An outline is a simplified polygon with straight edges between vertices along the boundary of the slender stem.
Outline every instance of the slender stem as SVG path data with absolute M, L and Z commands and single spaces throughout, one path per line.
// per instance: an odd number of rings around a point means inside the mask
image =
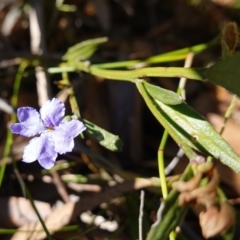
M 166 62 L 170 62 L 182 60 L 186 59 L 187 56 L 189 52 L 191 52 L 195 54 L 202 52 L 211 46 L 215 44 L 218 44 L 219 40 L 214 39 L 213 40 L 207 43 L 195 45 L 195 46 L 185 48 L 165 53 L 160 54 L 141 60 L 132 60 L 124 61 L 109 63 L 94 64 L 93 66 L 95 67 L 108 69 L 121 68 L 134 68 L 140 64 L 146 65 Z
M 78 104 L 75 96 L 74 91 L 71 84 L 69 80 L 68 73 L 69 72 L 63 72 L 62 74 L 63 80 L 66 85 L 68 88 L 68 92 L 70 105 L 71 107 L 72 113 L 79 118 L 81 117 L 80 112 Z M 62 66 L 64 67 L 64 63 Z
M 101 69 L 91 66 L 89 68 L 89 73 L 93 74 L 94 75 L 108 79 L 117 80 L 124 80 L 134 82 L 134 80 L 138 78 L 155 77 L 185 77 L 190 79 L 203 81 L 206 79 L 205 74 L 206 69 L 204 68 L 190 68 L 172 67 L 166 68 L 168 67 L 152 67 L 133 70 L 109 70 Z M 78 64 L 79 70 L 81 70 L 82 66 Z
M 13 93 L 12 97 L 11 102 L 12 107 L 15 108 L 17 107 L 18 95 L 19 90 L 21 82 L 25 69 L 26 68 L 28 64 L 26 61 L 22 61 L 19 66 L 18 71 L 16 75 L 13 87 Z M 7 130 L 7 134 L 6 141 L 3 153 L 3 161 L 0 168 L 0 189 L 2 184 L 6 167 L 6 160 L 10 153 L 11 148 L 13 141 L 13 137 L 11 132 L 9 128 Z M 16 122 L 16 116 L 14 112 L 12 115 L 11 113 L 11 121 L 12 123 Z
M 71 108 L 73 114 L 78 118 L 82 117 L 81 116 L 78 103 L 77 104 L 77 100 L 75 96 L 73 88 L 69 80 L 68 72 L 66 71 L 67 72 L 63 72 L 62 75 L 64 82 L 68 87 L 69 101 Z M 81 138 L 84 138 L 84 136 L 82 132 L 80 135 Z M 64 66 L 64 64 L 61 65 Z
M 22 189 L 24 197 L 26 194 L 26 196 L 29 200 L 39 220 L 47 236 L 48 240 L 53 240 L 43 220 L 37 209 L 33 199 L 27 187 L 26 186 L 24 181 L 22 177 L 17 168 L 16 162 L 14 160 L 13 162 L 13 166 L 14 172 L 17 178 Z
M 166 178 L 164 168 L 165 170 L 164 157 L 164 149 L 166 145 L 168 137 L 168 133 L 165 129 L 159 146 L 158 153 L 158 162 L 159 174 L 160 178 L 161 186 L 163 197 L 164 198 L 166 198 L 168 194 L 168 191 Z
M 165 128 L 158 151 L 158 165 L 160 178 L 161 186 L 163 196 L 164 200 L 167 196 L 168 194 L 167 182 L 165 172 L 164 154 L 164 150 L 166 145 L 169 134 L 168 133 Z M 170 240 L 175 240 L 175 234 L 173 230 L 169 235 Z
M 224 121 L 219 132 L 220 134 L 221 136 L 225 128 L 227 122 L 231 115 L 232 111 L 235 106 L 237 102 L 237 95 L 233 95 L 232 98 L 231 102 L 228 108 L 225 113 L 224 117 Z
M 75 71 L 83 71 L 102 78 L 113 80 L 127 81 L 134 82 L 137 78 L 156 77 L 170 77 L 174 78 L 185 77 L 189 79 L 196 80 L 205 81 L 206 78 L 205 73 L 207 68 L 192 68 L 170 67 L 152 67 L 144 68 L 133 70 L 109 70 L 98 68 L 93 65 L 88 66 L 85 62 L 79 62 L 75 63 L 71 62 L 63 67 L 48 68 L 48 72 L 51 73 L 74 72 Z
M 185 92 L 185 88 L 187 80 L 187 78 L 186 77 L 182 77 L 180 80 L 177 90 L 177 93 L 183 97 L 183 100 L 186 100 Z M 188 68 L 192 65 L 193 57 L 194 59 L 194 54 L 191 52 L 190 51 L 186 57 L 185 61 L 184 68 Z
M 25 232 L 29 233 L 34 232 L 40 232 L 45 231 L 41 229 L 37 230 L 26 230 L 14 229 L 6 228 L 8 229 L 0 228 L 0 234 L 13 234 L 19 232 Z M 63 227 L 60 229 L 51 229 L 51 231 L 58 232 L 63 232 L 74 231 L 79 230 L 79 226 L 77 225 L 72 225 L 70 226 Z
M 144 200 L 145 193 L 142 189 L 140 195 L 140 202 L 139 217 L 139 240 L 143 240 L 143 231 L 142 226 L 143 220 L 143 216 Z
M 25 184 L 25 189 L 26 195 L 30 202 L 34 210 L 37 215 L 40 222 L 47 236 L 47 239 L 49 240 L 53 240 L 53 239 L 50 234 L 43 220 L 36 207 L 34 203 L 34 201 L 27 187 L 26 186 Z
M 18 95 L 20 87 L 21 81 L 23 77 L 24 72 L 27 66 L 28 66 L 28 62 L 24 60 L 20 62 L 20 64 L 16 75 L 13 87 L 13 94 L 11 99 L 11 103 L 12 107 L 17 107 L 18 97 Z
M 12 134 L 10 130 L 8 128 L 7 130 L 7 135 L 4 149 L 3 154 L 3 158 L 0 170 L 0 188 L 1 188 L 3 180 L 6 167 L 7 159 L 7 158 L 9 155 L 13 140 L 12 139 Z

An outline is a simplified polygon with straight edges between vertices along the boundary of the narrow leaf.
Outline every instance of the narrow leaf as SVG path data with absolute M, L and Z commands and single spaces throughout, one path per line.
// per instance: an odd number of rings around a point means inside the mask
M 230 167 L 236 171 L 240 173 L 240 159 L 238 156 L 230 146 L 210 124 L 197 112 L 192 108 L 185 103 L 184 102 L 180 104 L 176 105 L 167 105 L 153 98 L 148 91 L 147 95 L 142 94 L 144 90 L 147 91 L 145 88 L 141 89 L 141 93 L 154 115 L 162 125 L 166 128 L 169 133 L 178 144 L 182 147 L 186 147 L 186 145 L 207 155 L 210 155 L 219 160 L 224 164 Z M 143 83 L 139 82 L 138 85 Z
M 101 38 L 93 39 L 81 42 L 69 48 L 65 55 L 64 54 L 64 59 L 68 61 L 72 61 L 85 60 L 89 59 L 96 50 L 98 46 L 99 45 L 105 43 L 108 39 L 104 37 L 105 38 Z
M 83 121 L 87 128 L 86 131 L 90 136 L 96 140 L 99 144 L 108 149 L 112 151 L 121 151 L 123 146 L 123 144 L 120 138 L 117 136 L 109 132 L 90 122 L 84 119 Z
M 234 93 L 240 96 L 240 53 L 238 52 L 233 55 L 233 56 L 218 62 L 214 65 L 206 70 L 206 76 L 209 81 L 221 86 Z
M 182 103 L 183 101 L 182 97 L 178 94 L 172 91 L 162 88 L 158 86 L 153 85 L 146 82 L 143 82 L 144 85 L 147 90 L 152 97 L 157 100 L 165 104 L 170 105 L 176 105 Z

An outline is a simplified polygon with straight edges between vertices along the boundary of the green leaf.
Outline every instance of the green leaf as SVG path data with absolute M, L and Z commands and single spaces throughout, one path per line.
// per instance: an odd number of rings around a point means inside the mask
M 178 94 L 172 91 L 168 90 L 165 89 L 148 83 L 147 82 L 143 82 L 144 85 L 147 90 L 152 97 L 157 100 L 165 104 L 170 105 L 176 105 L 182 103 L 183 101 L 182 97 Z
M 218 62 L 214 65 L 206 70 L 206 76 L 209 81 L 221 86 L 234 93 L 240 96 L 240 53 L 238 52 L 233 55 L 233 56 Z
M 108 39 L 105 37 L 101 38 L 98 38 L 84 41 L 77 44 L 69 48 L 64 57 L 65 60 L 71 62 L 69 61 L 74 61 L 85 60 L 89 59 L 96 50 L 97 50 L 98 46 L 99 45 L 105 43 Z
M 188 105 L 184 102 L 180 104 L 176 105 L 167 105 L 153 98 L 147 90 L 142 83 L 142 79 L 136 82 L 139 90 L 148 106 L 154 115 L 178 144 L 183 148 L 187 148 L 189 151 L 189 147 L 205 154 L 210 155 L 219 160 L 224 164 L 230 167 L 236 171 L 240 173 L 240 159 L 238 156 L 230 146 L 211 125 L 201 115 Z
M 87 128 L 85 132 L 86 132 L 93 138 L 101 145 L 106 148 L 112 151 L 121 151 L 123 146 L 123 144 L 120 138 L 117 136 L 109 132 L 90 122 L 84 119 L 83 121 Z

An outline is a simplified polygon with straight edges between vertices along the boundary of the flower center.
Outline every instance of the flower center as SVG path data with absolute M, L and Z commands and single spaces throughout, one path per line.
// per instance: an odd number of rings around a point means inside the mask
M 54 129 L 54 127 L 48 126 L 46 127 L 46 131 L 53 131 Z

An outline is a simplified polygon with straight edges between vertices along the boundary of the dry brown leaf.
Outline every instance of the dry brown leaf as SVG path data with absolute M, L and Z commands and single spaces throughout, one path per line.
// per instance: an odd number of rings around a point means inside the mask
M 195 189 L 199 184 L 202 177 L 202 173 L 197 173 L 195 176 L 188 181 L 187 182 L 181 181 L 174 182 L 172 185 L 172 187 L 180 192 L 191 191 Z
M 0 225 L 3 227 L 19 227 L 29 223 L 38 221 L 36 214 L 28 200 L 22 197 L 1 197 L 0 200 L 1 211 L 0 212 Z M 51 207 L 49 203 L 42 202 L 38 201 L 34 201 L 35 204 L 41 216 L 44 218 L 47 216 L 51 213 Z
M 216 206 L 210 206 L 205 212 L 201 212 L 199 216 L 200 225 L 202 230 L 202 233 L 205 238 L 209 238 L 224 233 L 229 227 L 233 225 L 235 218 L 235 216 L 233 210 L 227 202 L 223 202 L 225 203 L 221 203 L 220 208 L 219 210 Z

